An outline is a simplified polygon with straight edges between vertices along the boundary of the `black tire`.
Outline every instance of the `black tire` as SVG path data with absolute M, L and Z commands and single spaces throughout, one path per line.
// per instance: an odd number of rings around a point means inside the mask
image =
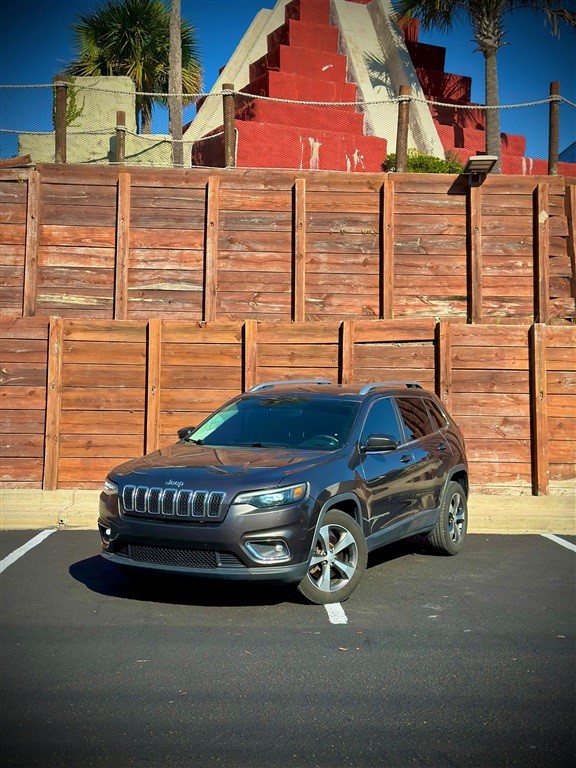
M 332 509 L 327 512 L 318 528 L 308 572 L 298 586 L 299 592 L 311 602 L 317 604 L 327 604 L 346 601 L 358 585 L 366 568 L 367 558 L 367 546 L 362 530 L 351 516 L 338 509 Z
M 428 536 L 428 541 L 432 549 L 439 554 L 448 555 L 456 555 L 463 547 L 466 536 L 468 519 L 466 494 L 459 483 L 453 481 L 448 484 L 440 509 L 438 519 L 434 528 Z

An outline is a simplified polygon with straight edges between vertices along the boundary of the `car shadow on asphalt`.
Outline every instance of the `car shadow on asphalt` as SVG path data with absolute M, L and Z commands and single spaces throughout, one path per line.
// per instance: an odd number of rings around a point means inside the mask
M 277 605 L 285 602 L 307 604 L 306 600 L 296 589 L 294 585 L 274 585 L 244 581 L 220 580 L 140 569 L 124 570 L 103 560 L 98 554 L 72 564 L 69 569 L 70 576 L 95 593 L 123 599 L 181 605 L 212 606 L 219 607 Z M 411 555 L 431 554 L 423 537 L 414 537 L 387 546 L 370 553 L 368 560 L 368 570 L 397 559 Z
M 86 586 L 90 590 L 99 594 L 125 599 L 169 604 L 224 607 L 269 605 L 299 601 L 293 586 L 260 584 L 243 581 L 220 581 L 212 579 L 137 569 L 133 573 L 122 570 L 107 562 L 97 555 L 72 564 L 68 570 L 72 578 Z

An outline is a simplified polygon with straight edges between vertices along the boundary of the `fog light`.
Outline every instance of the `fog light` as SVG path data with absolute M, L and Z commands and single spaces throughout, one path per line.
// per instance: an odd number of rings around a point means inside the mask
M 111 533 L 112 533 L 111 528 L 104 528 L 100 525 L 100 530 L 101 542 L 104 549 L 108 549 L 110 543 Z
M 277 562 L 289 559 L 290 553 L 288 546 L 283 540 L 254 540 L 246 543 L 246 547 L 252 556 L 259 561 L 268 562 Z

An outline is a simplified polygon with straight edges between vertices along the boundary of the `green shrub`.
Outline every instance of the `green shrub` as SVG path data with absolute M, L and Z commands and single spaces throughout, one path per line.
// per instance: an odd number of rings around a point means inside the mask
M 418 173 L 461 173 L 463 166 L 453 152 L 447 151 L 444 159 L 432 156 L 421 154 L 417 149 L 411 148 L 407 154 L 407 172 Z M 388 155 L 382 166 L 382 171 L 392 172 L 396 171 L 396 154 L 393 153 Z

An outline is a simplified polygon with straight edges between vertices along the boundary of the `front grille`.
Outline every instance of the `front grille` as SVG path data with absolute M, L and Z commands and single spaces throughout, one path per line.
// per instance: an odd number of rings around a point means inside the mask
M 217 522 L 223 520 L 223 501 L 225 496 L 224 492 L 195 491 L 191 490 L 167 488 L 151 488 L 144 486 L 126 485 L 122 492 L 122 506 L 125 514 L 143 517 L 200 521 L 205 520 Z
M 139 563 L 199 569 L 213 569 L 221 567 L 244 569 L 246 566 L 232 553 L 164 546 L 137 544 L 126 544 L 115 553 L 121 555 L 127 554 L 129 558 Z

